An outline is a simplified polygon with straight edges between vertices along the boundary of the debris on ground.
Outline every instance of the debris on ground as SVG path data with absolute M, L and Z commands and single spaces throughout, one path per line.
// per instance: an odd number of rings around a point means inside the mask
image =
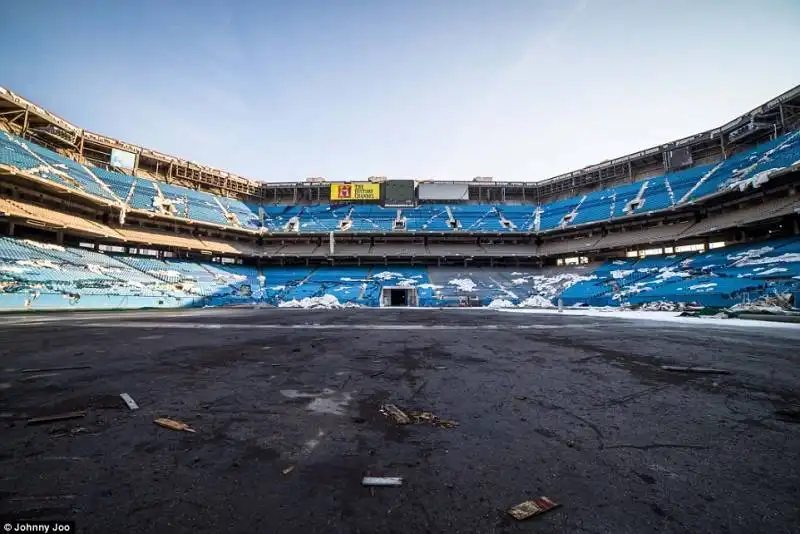
M 642 304 L 639 309 L 643 311 L 684 311 L 686 307 L 684 303 L 665 301 L 653 301 Z
M 518 520 L 523 520 L 533 516 L 541 514 L 559 507 L 562 506 L 543 496 L 537 499 L 525 501 L 509 509 L 508 512 L 511 516 Z
M 436 415 L 430 412 L 409 412 L 409 416 L 414 424 L 428 424 L 445 428 L 454 428 L 458 423 L 452 420 L 443 419 Z
M 282 474 L 285 475 L 286 475 L 292 472 L 295 468 L 295 466 L 294 465 L 286 467 L 282 470 Z
M 57 371 L 78 370 L 86 369 L 90 369 L 92 367 L 88 365 L 78 365 L 76 366 L 64 366 L 60 367 L 40 368 L 35 368 L 23 369 L 18 372 L 22 373 L 37 373 Z
M 747 312 L 754 313 L 783 314 L 792 309 L 792 293 L 776 293 L 778 294 L 765 295 L 757 299 L 747 302 L 740 303 L 732 306 L 727 309 L 732 312 Z
M 197 432 L 191 428 L 185 423 L 178 421 L 166 418 L 159 418 L 155 420 L 154 419 L 154 423 L 162 427 L 178 431 L 183 431 L 193 433 Z
M 382 406 L 380 412 L 385 415 L 394 419 L 395 423 L 400 425 L 413 424 L 428 424 L 445 428 L 454 428 L 458 423 L 452 420 L 443 419 L 431 412 L 423 411 L 405 411 L 393 404 L 387 404 Z
M 392 417 L 397 424 L 409 424 L 411 421 L 407 414 L 400 409 L 394 404 L 386 404 L 381 407 L 380 412 L 388 417 Z
M 730 371 L 720 369 L 703 367 L 685 366 L 679 366 L 663 365 L 659 368 L 666 371 L 679 372 L 691 373 L 708 374 L 730 374 Z
M 27 424 L 32 425 L 37 424 L 41 424 L 65 420 L 86 417 L 86 411 L 74 411 L 64 413 L 38 417 L 31 418 L 27 420 Z
M 401 486 L 403 483 L 403 477 L 378 477 L 366 476 L 362 478 L 362 485 L 367 486 L 391 487 L 396 486 Z
M 129 408 L 131 410 L 136 410 L 139 408 L 138 404 L 134 401 L 130 395 L 126 393 L 121 393 L 120 396 Z

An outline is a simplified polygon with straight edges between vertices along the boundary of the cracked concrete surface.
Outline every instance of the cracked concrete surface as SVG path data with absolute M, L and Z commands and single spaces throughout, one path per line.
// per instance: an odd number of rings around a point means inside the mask
M 688 326 L 623 320 L 448 310 L 423 311 L 301 311 L 236 309 L 188 311 L 16 316 L 0 318 L 0 426 L 0 516 L 76 520 L 79 532 L 288 532 L 307 533 L 510 532 L 681 533 L 685 532 L 796 533 L 800 495 L 800 424 L 776 417 L 773 411 L 800 404 L 800 330 Z M 377 411 L 387 401 L 459 421 L 452 430 L 423 425 L 397 427 Z M 544 516 L 520 523 L 505 515 L 510 506 L 544 494 L 565 506 Z M 666 363 L 721 367 L 733 373 L 725 376 L 677 374 L 658 369 Z M 86 409 L 86 418 L 26 427 L 27 417 Z M 359 482 L 364 475 L 405 477 L 403 487 L 368 490 Z M 158 416 L 187 422 L 197 434 L 173 432 L 151 423 Z M 118 394 L 127 391 L 141 408 L 130 412 Z M 90 365 L 88 369 L 44 371 L 71 365 Z

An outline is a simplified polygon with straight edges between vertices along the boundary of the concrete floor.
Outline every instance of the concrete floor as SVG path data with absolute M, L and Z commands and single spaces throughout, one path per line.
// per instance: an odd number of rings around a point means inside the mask
M 74 519 L 79 532 L 196 533 L 244 532 L 335 533 L 417 532 L 480 533 L 507 532 L 570 533 L 798 532 L 800 489 L 800 425 L 773 412 L 800 403 L 800 329 L 714 327 L 590 317 L 510 314 L 485 310 L 365 310 L 322 311 L 237 309 L 158 312 L 57 314 L 0 317 L 0 514 L 3 518 Z M 430 411 L 458 422 L 458 427 L 396 426 L 378 412 L 384 402 Z M 511 505 L 544 494 L 564 507 L 519 523 L 505 513 Z M 659 365 L 688 363 L 725 368 L 730 375 L 688 375 L 662 371 Z M 28 417 L 87 409 L 85 418 L 42 425 L 25 425 Z M 403 487 L 367 489 L 359 484 L 364 474 L 403 476 Z M 157 416 L 181 420 L 197 430 L 195 434 L 170 431 L 152 423 Z M 128 392 L 141 407 L 130 412 L 118 395 Z M 78 365 L 91 368 L 47 371 L 24 370 Z

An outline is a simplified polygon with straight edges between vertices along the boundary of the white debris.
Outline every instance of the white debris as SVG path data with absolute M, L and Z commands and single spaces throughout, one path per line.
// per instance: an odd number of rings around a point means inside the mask
M 367 486 L 401 486 L 403 483 L 403 477 L 362 477 L 362 485 Z
M 514 305 L 511 301 L 504 299 L 495 299 L 490 302 L 490 304 L 486 307 L 495 309 L 496 308 L 507 308 L 514 307 Z
M 463 278 L 461 279 L 453 279 L 448 282 L 449 285 L 453 285 L 458 287 L 462 291 L 468 292 L 472 292 L 476 290 L 477 286 L 474 281 L 468 278 Z
M 738 180 L 733 182 L 728 185 L 729 189 L 737 188 L 741 191 L 745 191 L 749 187 L 757 188 L 768 182 L 771 176 L 776 173 L 785 169 L 784 167 L 778 167 L 759 172 L 748 179 Z
M 138 405 L 131 396 L 127 393 L 121 393 L 120 396 L 129 408 L 131 410 L 135 410 L 140 409 Z
M 423 289 L 442 289 L 444 286 L 437 285 L 430 283 L 419 284 L 418 288 Z

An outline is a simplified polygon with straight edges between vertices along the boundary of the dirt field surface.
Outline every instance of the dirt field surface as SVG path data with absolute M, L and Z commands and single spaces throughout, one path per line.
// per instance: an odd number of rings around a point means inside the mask
M 525 315 L 473 310 L 346 310 L 334 311 L 210 309 L 198 311 L 58 314 L 0 317 L 0 513 L 3 519 L 71 519 L 80 533 L 501 533 L 785 533 L 800 532 L 800 425 L 793 409 L 800 404 L 800 328 L 738 328 L 557 315 Z M 379 411 L 388 402 L 406 411 L 426 411 L 459 424 L 451 428 L 424 423 L 399 425 Z M 506 513 L 512 505 L 545 495 L 563 507 L 520 522 Z M 403 486 L 368 489 L 361 486 L 363 476 L 403 476 Z M 660 369 L 662 365 L 691 365 L 716 368 L 728 374 L 684 373 Z M 188 424 L 195 432 L 176 431 L 153 424 L 161 416 Z M 29 425 L 29 418 L 86 412 L 73 419 Z M 128 393 L 140 408 L 131 411 L 119 394 Z

